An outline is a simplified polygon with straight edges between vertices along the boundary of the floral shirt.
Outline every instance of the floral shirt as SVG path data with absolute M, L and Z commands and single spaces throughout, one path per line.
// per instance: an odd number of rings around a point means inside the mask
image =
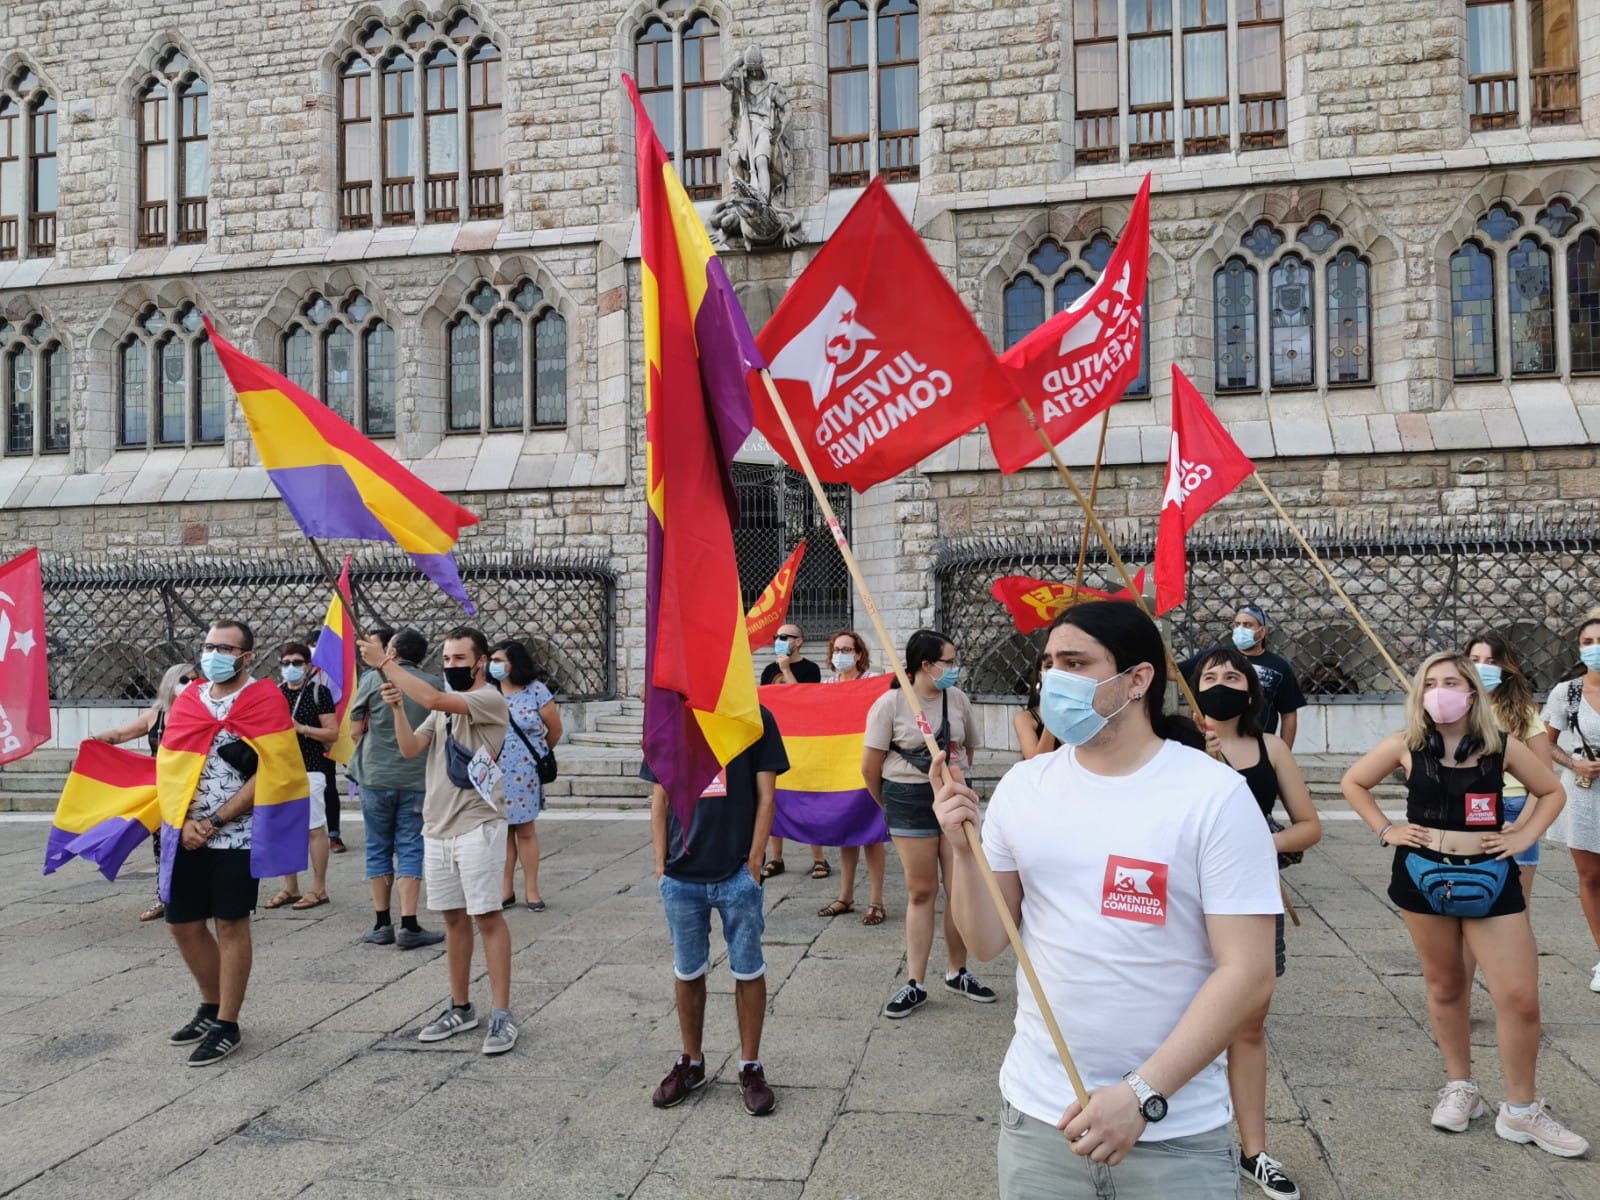
M 197 787 L 188 810 L 188 819 L 197 820 L 211 817 L 243 787 L 245 781 L 238 771 L 223 760 L 216 752 L 222 747 L 240 740 L 237 734 L 225 729 L 219 729 L 206 756 Z M 253 813 L 247 813 L 221 827 L 205 844 L 212 849 L 250 849 Z M 199 697 L 211 714 L 220 720 L 226 717 L 243 688 L 217 701 L 212 698 L 210 683 L 199 684 Z
M 513 825 L 535 820 L 544 806 L 543 784 L 539 780 L 532 754 L 514 729 L 508 729 L 498 763 L 503 774 L 507 821 Z M 554 698 L 545 683 L 535 681 L 521 691 L 507 694 L 506 699 L 511 718 L 541 754 L 548 752 L 546 728 L 538 712 Z

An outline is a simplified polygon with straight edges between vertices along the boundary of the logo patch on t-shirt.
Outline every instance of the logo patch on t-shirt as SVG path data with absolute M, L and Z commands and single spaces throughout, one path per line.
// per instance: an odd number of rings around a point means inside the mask
M 1480 794 L 1466 793 L 1465 798 L 1465 824 L 1469 826 L 1493 826 L 1498 824 L 1496 816 L 1496 794 Z
M 1104 878 L 1101 914 L 1108 917 L 1158 925 L 1164 924 L 1167 916 L 1168 868 L 1166 864 L 1109 855 Z
M 726 768 L 719 770 L 716 776 L 701 794 L 701 798 L 718 798 L 727 796 Z

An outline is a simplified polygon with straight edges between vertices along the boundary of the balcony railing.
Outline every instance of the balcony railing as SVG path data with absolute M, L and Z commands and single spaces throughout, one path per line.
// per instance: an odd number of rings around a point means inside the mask
M 1530 81 L 1532 89 L 1532 124 L 1537 125 L 1555 125 L 1576 123 L 1581 119 L 1577 68 L 1547 68 L 1532 71 Z
M 838 188 L 865 186 L 870 176 L 870 140 L 866 134 L 846 137 L 835 137 L 830 141 L 829 154 L 829 170 L 830 186 Z
M 1242 96 L 1240 102 L 1241 121 L 1240 142 L 1241 149 L 1262 149 L 1286 146 L 1286 99 L 1281 95 L 1262 96 Z
M 344 229 L 357 229 L 370 228 L 372 224 L 372 190 L 370 182 L 366 181 L 343 183 L 340 188 L 340 227 Z
M 203 243 L 206 238 L 206 197 L 189 197 L 180 199 L 178 209 L 178 233 L 177 240 L 179 244 L 194 244 Z
M 54 255 L 56 240 L 56 212 L 35 213 L 29 220 L 29 241 L 28 248 L 30 257 L 50 257 Z
M 1228 124 L 1228 105 L 1226 99 L 1217 101 L 1186 104 L 1184 110 L 1184 149 L 1186 154 L 1203 154 L 1225 152 L 1229 145 Z
M 453 173 L 426 176 L 424 182 L 424 219 L 428 222 L 452 222 L 459 219 L 458 191 L 458 176 Z M 386 187 L 386 210 L 387 206 L 387 191 Z M 384 218 L 388 220 L 387 210 Z
M 904 131 L 900 132 L 884 132 L 879 139 L 879 173 L 886 183 L 916 181 L 919 176 L 919 135 L 915 132 Z
M 719 199 L 722 193 L 721 167 L 722 155 L 720 148 L 684 151 L 680 161 L 680 171 L 685 188 L 691 198 L 696 200 Z
M 1075 156 L 1077 163 L 1095 163 L 1117 160 L 1119 153 L 1116 110 L 1088 110 L 1078 112 L 1076 123 L 1077 138 Z
M 19 257 L 19 219 L 15 216 L 0 217 L 0 260 L 13 260 Z
M 1172 109 L 1169 101 L 1160 105 L 1134 106 L 1129 109 L 1129 158 L 1135 159 L 1171 156 L 1173 151 Z
M 470 201 L 468 218 L 474 220 L 497 219 L 503 216 L 502 187 L 502 172 L 498 169 L 471 172 L 469 176 Z
M 1469 81 L 1469 99 L 1470 127 L 1475 130 L 1514 128 L 1518 120 L 1517 80 L 1513 75 L 1473 77 Z
M 141 246 L 165 245 L 167 238 L 168 212 L 168 203 L 164 200 L 141 202 L 139 206 L 139 226 L 138 241 Z
M 395 179 L 385 179 L 383 183 L 383 220 L 386 225 L 408 225 L 414 223 L 415 195 L 415 183 L 411 177 Z

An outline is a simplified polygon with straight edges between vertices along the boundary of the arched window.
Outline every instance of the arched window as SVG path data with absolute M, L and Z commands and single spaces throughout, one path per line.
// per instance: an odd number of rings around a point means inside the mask
M 458 11 L 441 29 L 418 17 L 400 32 L 373 22 L 363 29 L 339 68 L 338 155 L 341 229 L 501 218 L 504 157 L 503 62 L 500 51 L 469 15 Z
M 1450 281 L 1454 374 L 1457 379 L 1496 375 L 1497 371 L 1495 320 L 1494 267 L 1492 258 L 1474 242 L 1467 242 L 1450 258 Z
M 224 440 L 229 387 L 196 307 L 187 303 L 171 314 L 153 307 L 143 310 L 119 347 L 119 444 L 125 447 L 215 444 Z
M 1268 220 L 1259 220 L 1240 240 L 1241 250 L 1216 271 L 1213 282 L 1214 344 L 1217 390 L 1289 390 L 1371 383 L 1371 269 L 1369 261 L 1344 241 L 1342 230 L 1320 214 L 1303 224 L 1292 241 Z M 1325 298 L 1327 352 L 1319 358 L 1317 296 Z M 1271 364 L 1265 380 L 1260 376 L 1261 312 L 1266 312 L 1267 360 Z
M 3 363 L 0 386 L 4 410 L 4 432 L 3 453 L 7 456 L 29 456 L 39 453 L 63 453 L 70 449 L 67 354 L 49 324 L 41 317 L 33 316 L 15 325 L 0 319 L 0 353 Z
M 721 32 L 715 21 L 703 12 L 691 11 L 681 17 L 668 13 L 655 13 L 646 20 L 635 37 L 635 70 L 642 101 L 667 154 L 675 161 L 686 190 L 693 199 L 715 199 L 722 194 L 722 147 L 726 121 L 721 78 L 724 70 Z
M 337 304 L 314 292 L 302 305 L 283 337 L 284 374 L 346 421 L 371 436 L 388 436 L 394 434 L 397 366 L 395 337 L 392 328 L 379 317 L 371 301 L 357 290 Z
M 138 93 L 139 198 L 137 240 L 141 246 L 204 242 L 205 238 L 208 183 L 209 88 L 180 50 L 168 47 Z
M 841 0 L 830 8 L 827 22 L 830 101 L 829 180 L 832 187 L 863 186 L 874 173 L 891 182 L 916 180 L 920 170 L 920 14 L 915 0 Z
M 1088 291 L 1109 262 L 1115 243 L 1107 234 L 1101 233 L 1068 251 L 1050 237 L 1041 241 L 1029 257 L 1024 267 L 1003 289 L 1003 334 L 1006 347 L 1010 348 L 1045 321 L 1047 316 L 1062 312 Z M 1125 396 L 1142 397 L 1150 394 L 1149 339 L 1144 336 L 1141 340 L 1141 361 L 1139 374 L 1127 387 Z M 1148 295 L 1143 312 L 1148 316 Z M 1148 329 L 1147 320 L 1140 328 Z
M 24 68 L 16 71 L 0 90 L 0 261 L 22 258 L 25 248 L 27 257 L 49 257 L 54 254 L 56 235 L 57 179 L 56 157 L 57 113 L 56 103 L 34 72 Z
M 1511 372 L 1513 376 L 1550 374 L 1556 370 L 1552 260 L 1549 251 L 1536 239 L 1530 236 L 1520 240 L 1507 254 L 1507 268 L 1510 320 Z
M 1574 374 L 1600 373 L 1600 234 L 1588 229 L 1574 240 L 1567 250 L 1567 288 L 1571 345 L 1571 369 Z
M 537 285 L 525 278 L 507 289 L 484 282 L 474 287 L 446 329 L 449 389 L 447 425 L 451 432 L 522 431 L 565 426 L 567 418 L 567 343 L 565 322 Z

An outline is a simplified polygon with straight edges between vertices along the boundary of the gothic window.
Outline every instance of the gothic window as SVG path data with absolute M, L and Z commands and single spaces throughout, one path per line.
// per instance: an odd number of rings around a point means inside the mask
M 339 224 L 344 228 L 501 218 L 504 160 L 503 61 L 500 50 L 469 15 L 457 12 L 441 27 L 417 17 L 398 33 L 380 24 L 369 24 L 356 39 L 339 70 L 338 93 Z
M 513 432 L 565 426 L 567 418 L 567 342 L 565 321 L 532 281 L 524 279 L 509 288 L 498 288 L 486 282 L 475 286 L 446 328 L 449 388 L 447 425 L 451 432 Z
M 361 292 L 353 292 L 337 305 L 315 292 L 302 305 L 283 338 L 284 375 L 349 423 L 371 436 L 389 436 L 395 432 L 397 348 L 393 329 L 377 315 L 372 303 Z
M 0 380 L 0 395 L 4 401 L 4 432 L 3 453 L 7 456 L 29 456 L 39 453 L 65 453 L 70 447 L 67 353 L 44 318 L 35 315 L 16 325 L 0 319 L 0 363 L 4 363 Z
M 209 88 L 181 51 L 168 47 L 138 93 L 139 198 L 137 240 L 143 246 L 205 241 L 208 172 Z
M 22 67 L 0 89 L 0 260 L 54 256 L 56 236 L 57 185 L 57 105 L 34 72 Z
M 209 343 L 198 309 L 188 303 L 171 313 L 152 307 L 141 312 L 116 352 L 119 369 L 119 444 L 124 447 L 213 444 L 223 442 L 229 390 L 221 365 Z
M 1527 0 L 1527 61 L 1519 61 L 1518 38 L 1521 33 L 1513 0 L 1467 0 L 1468 107 L 1471 129 L 1480 130 L 1577 123 L 1580 118 L 1577 24 L 1575 0 Z
M 1213 276 L 1215 383 L 1219 391 L 1288 390 L 1371 383 L 1370 262 L 1345 241 L 1341 229 L 1320 214 L 1305 223 L 1292 241 L 1268 220 L 1258 221 L 1240 241 L 1242 252 L 1228 259 Z M 1266 313 L 1266 351 L 1269 367 L 1265 381 L 1260 371 L 1262 312 Z M 1318 328 L 1326 341 L 1326 354 L 1319 354 Z M 1318 320 L 1318 297 L 1327 316 Z
M 1600 373 L 1600 234 L 1588 229 L 1570 244 L 1567 251 L 1567 288 L 1571 345 L 1571 369 L 1574 374 Z
M 842 0 L 830 8 L 827 23 L 829 86 L 829 181 L 832 188 L 863 186 L 875 173 L 889 182 L 917 180 L 920 168 L 920 12 L 914 0 Z
M 1494 275 L 1493 258 L 1475 243 L 1467 242 L 1451 257 L 1449 269 L 1453 342 L 1454 376 L 1459 379 L 1496 375 L 1496 349 Z
M 1283 42 L 1283 0 L 1240 0 L 1231 55 L 1227 0 L 1071 0 L 1074 76 L 1074 140 L 1076 161 L 1090 163 L 1280 147 L 1286 145 L 1286 95 Z M 1238 128 L 1234 128 L 1230 113 L 1238 112 Z
M 724 70 L 721 33 L 715 21 L 704 13 L 692 11 L 678 17 L 665 12 L 650 16 L 635 36 L 635 74 L 642 101 L 666 152 L 675 162 L 686 189 L 693 200 L 719 198 L 722 190 L 722 147 L 726 121 L 721 78 Z
M 1035 249 L 1020 272 L 1004 287 L 1002 295 L 1004 343 L 1009 349 L 1052 315 L 1062 312 L 1090 289 L 1109 261 L 1115 243 L 1107 234 L 1101 233 L 1069 251 L 1052 239 L 1044 239 Z M 1141 361 L 1139 375 L 1128 385 L 1125 396 L 1142 398 L 1150 394 L 1149 336 L 1141 338 Z M 1142 312 L 1146 319 L 1140 328 L 1148 330 L 1148 295 Z
M 1552 260 L 1550 253 L 1538 240 L 1530 236 L 1522 239 L 1507 253 L 1507 272 L 1510 325 L 1511 372 L 1513 376 L 1550 374 L 1556 370 Z

